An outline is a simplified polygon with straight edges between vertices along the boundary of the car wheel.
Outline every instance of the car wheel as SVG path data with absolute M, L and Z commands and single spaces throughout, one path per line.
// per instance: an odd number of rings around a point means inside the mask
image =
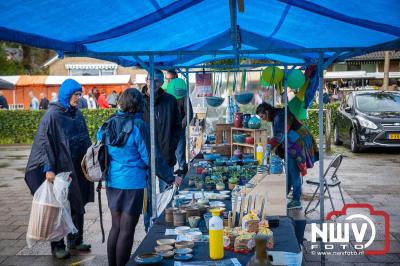
M 350 147 L 352 152 L 356 153 L 360 151 L 360 150 L 356 134 L 356 130 L 354 128 L 351 130 L 350 139 Z
M 336 124 L 334 125 L 333 136 L 334 144 L 337 145 L 341 145 L 342 143 L 339 138 L 339 133 L 337 125 Z

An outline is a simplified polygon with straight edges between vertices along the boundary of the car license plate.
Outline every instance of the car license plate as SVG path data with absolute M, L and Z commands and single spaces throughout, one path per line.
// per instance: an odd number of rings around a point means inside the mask
M 393 140 L 400 140 L 400 133 L 389 133 L 388 139 Z

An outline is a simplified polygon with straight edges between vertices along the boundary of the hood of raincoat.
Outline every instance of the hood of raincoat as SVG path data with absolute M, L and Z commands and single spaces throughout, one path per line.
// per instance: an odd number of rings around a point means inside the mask
M 82 92 L 82 86 L 76 81 L 72 79 L 66 79 L 61 85 L 59 89 L 59 94 L 58 96 L 59 100 L 58 100 L 61 105 L 65 108 L 68 109 L 70 106 L 70 99 L 73 94 L 78 91 Z

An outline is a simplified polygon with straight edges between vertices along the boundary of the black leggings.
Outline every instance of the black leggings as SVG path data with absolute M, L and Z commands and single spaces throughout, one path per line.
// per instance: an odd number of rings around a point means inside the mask
M 107 245 L 107 249 L 108 261 L 110 266 L 125 266 L 129 260 L 131 253 L 133 243 L 134 239 L 135 228 L 139 220 L 140 214 L 130 215 L 124 212 L 117 212 L 111 211 L 112 219 L 112 226 L 108 238 Z

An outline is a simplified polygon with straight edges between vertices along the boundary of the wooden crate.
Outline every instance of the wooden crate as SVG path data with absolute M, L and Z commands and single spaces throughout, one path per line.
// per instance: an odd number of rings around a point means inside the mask
M 254 155 L 254 159 L 256 156 L 256 148 L 258 143 L 261 143 L 264 147 L 267 143 L 268 137 L 267 129 L 256 129 L 242 128 L 238 128 L 232 127 L 231 130 L 231 154 L 232 156 L 234 151 L 237 147 L 241 148 L 242 152 L 245 153 L 253 153 Z M 233 134 L 245 134 L 254 138 L 254 144 L 238 143 L 234 143 L 233 140 Z
M 214 145 L 213 149 L 214 153 L 215 153 L 219 154 L 223 156 L 230 156 L 231 150 L 231 145 L 229 144 L 217 144 L 215 145 Z
M 230 144 L 231 142 L 231 130 L 232 124 L 216 124 L 215 129 L 216 140 L 216 144 L 223 144 L 227 143 Z M 225 134 L 225 143 L 223 142 L 223 138 Z

